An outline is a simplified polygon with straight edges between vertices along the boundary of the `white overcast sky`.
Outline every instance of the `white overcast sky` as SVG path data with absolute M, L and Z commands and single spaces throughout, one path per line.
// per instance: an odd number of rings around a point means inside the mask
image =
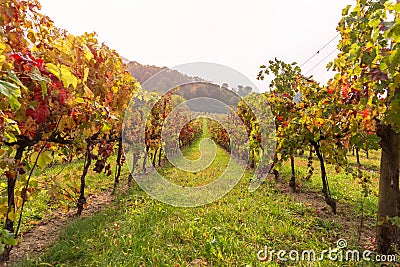
M 209 62 L 222 64 L 237 70 L 249 78 L 262 91 L 266 91 L 267 83 L 256 81 L 259 66 L 276 57 L 287 62 L 295 61 L 300 64 L 304 62 L 337 35 L 336 27 L 341 17 L 341 10 L 349 4 L 354 4 L 355 0 L 193 0 L 70 0 L 66 1 L 56 0 L 39 0 L 42 5 L 42 12 L 54 20 L 56 25 L 76 34 L 95 31 L 99 38 L 125 58 L 144 64 L 172 67 L 189 62 Z M 326 72 L 326 64 L 334 58 L 337 52 L 333 52 L 338 44 L 339 36 L 303 67 L 303 74 L 308 72 L 318 81 L 325 83 L 334 74 Z M 332 53 L 324 62 L 320 60 Z

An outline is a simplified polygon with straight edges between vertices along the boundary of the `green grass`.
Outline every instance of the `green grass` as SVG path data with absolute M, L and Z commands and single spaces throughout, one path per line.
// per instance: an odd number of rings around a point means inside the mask
M 371 151 L 368 159 L 361 155 L 361 164 L 363 168 L 365 167 L 362 172 L 364 177 L 367 177 L 369 181 L 366 185 L 369 192 L 368 192 L 367 196 L 364 196 L 363 189 L 363 185 L 360 179 L 355 178 L 343 170 L 339 173 L 337 173 L 334 166 L 329 164 L 326 164 L 327 175 L 332 196 L 338 201 L 338 205 L 349 205 L 352 207 L 351 211 L 353 217 L 359 217 L 362 212 L 364 216 L 371 218 L 375 218 L 377 211 L 377 200 L 378 188 L 379 172 L 372 170 L 375 169 L 379 169 L 380 162 L 379 153 L 378 151 Z M 314 173 L 312 178 L 308 182 L 304 178 L 307 174 L 307 159 L 303 157 L 296 157 L 295 161 L 297 177 L 297 182 L 304 187 L 305 191 L 321 192 L 322 186 L 321 175 L 319 161 L 314 157 L 313 165 L 314 169 Z M 290 177 L 291 170 L 289 161 L 283 165 L 283 177 Z M 350 166 L 355 166 L 356 159 L 353 155 L 348 155 Z
M 205 167 L 209 161 L 211 162 L 205 171 L 192 172 L 188 172 L 178 168 L 174 168 L 172 164 L 168 163 L 168 165 L 162 168 L 158 168 L 158 172 L 172 182 L 179 185 L 187 187 L 193 187 L 205 185 L 211 182 L 222 174 L 228 165 L 230 157 L 219 145 L 217 148 L 211 140 L 204 140 L 210 138 L 210 135 L 207 126 L 206 120 L 203 120 L 202 136 L 194 142 L 190 147 L 184 148 L 182 152 L 185 157 L 190 160 L 198 160 L 194 163 L 200 168 L 196 168 L 201 170 L 203 166 Z M 213 161 L 214 151 L 218 155 Z M 182 164 L 182 160 L 178 160 L 178 164 Z M 191 166 L 194 170 L 195 167 Z M 204 155 L 201 155 L 203 151 Z
M 57 164 L 44 170 L 36 169 L 30 183 L 37 183 L 37 190 L 30 196 L 30 200 L 26 204 L 23 215 L 20 232 L 25 232 L 44 219 L 51 219 L 53 210 L 61 208 L 65 211 L 76 208 L 76 202 L 78 197 L 80 178 L 83 167 L 83 160 L 78 160 L 73 162 Z M 91 167 L 86 178 L 87 186 L 86 191 L 86 195 L 93 194 L 110 188 L 113 183 L 113 176 L 106 176 L 104 173 L 100 174 L 95 173 Z M 112 156 L 110 161 L 115 161 L 116 156 Z M 58 184 L 51 190 L 51 184 Z M 126 168 L 124 168 L 124 175 L 128 174 Z
M 256 254 L 266 246 L 271 249 L 298 250 L 314 249 L 318 253 L 325 249 L 336 248 L 335 242 L 340 238 L 346 238 L 349 242 L 349 248 L 356 249 L 362 245 L 355 240 L 356 233 L 347 231 L 346 226 L 337 216 L 326 218 L 318 216 L 314 207 L 306 202 L 294 201 L 292 197 L 277 189 L 273 180 L 267 180 L 259 189 L 252 193 L 248 191 L 249 181 L 254 174 L 250 171 L 246 171 L 243 177 L 235 188 L 222 198 L 208 205 L 192 208 L 178 208 L 156 201 L 135 184 L 124 194 L 119 195 L 112 206 L 90 217 L 71 221 L 62 232 L 60 239 L 42 255 L 20 263 L 19 266 L 190 266 L 194 262 L 205 262 L 210 266 L 361 266 L 374 266 L 373 264 L 348 262 L 338 263 L 327 260 L 322 262 L 280 262 L 276 260 L 268 263 L 259 261 Z M 158 169 L 169 180 L 185 186 L 194 186 L 208 183 L 216 179 L 229 161 L 229 154 L 217 147 L 215 160 L 208 168 L 195 174 L 175 169 L 170 164 Z M 328 172 L 332 195 L 338 199 L 338 205 L 349 207 L 349 220 L 356 220 L 360 213 L 360 185 L 352 178 L 342 173 L 338 174 L 328 164 Z M 318 169 L 316 164 L 314 177 L 308 182 L 300 180 L 303 191 L 319 192 L 321 188 Z M 373 216 L 376 211 L 376 198 L 372 193 L 364 202 L 367 216 Z M 183 154 L 194 159 L 200 158 L 199 140 L 191 146 L 184 149 Z M 306 173 L 306 159 L 297 158 L 299 175 Z M 89 183 L 109 185 L 111 180 L 101 181 L 90 177 Z M 289 164 L 283 168 L 283 175 L 289 177 Z M 208 137 L 208 133 L 204 130 L 202 138 Z M 126 180 L 127 172 L 126 167 L 123 174 Z M 71 165 L 72 170 L 78 166 Z

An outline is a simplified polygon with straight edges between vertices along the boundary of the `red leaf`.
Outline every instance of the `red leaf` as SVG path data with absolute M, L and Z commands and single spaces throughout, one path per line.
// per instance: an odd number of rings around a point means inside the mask
M 38 59 L 34 59 L 33 64 L 39 69 L 43 66 L 44 60 L 40 58 L 36 58 Z
M 65 102 L 67 95 L 66 91 L 63 89 L 62 88 L 59 92 L 59 101 L 62 106 L 63 104 L 64 106 Z
M 368 118 L 370 115 L 370 110 L 368 109 L 364 109 L 366 110 L 361 111 L 361 115 L 362 114 L 364 119 Z
M 50 114 L 50 111 L 48 107 L 43 105 L 41 105 L 35 109 L 30 108 L 26 110 L 26 114 L 27 116 L 31 116 L 38 124 L 43 123 Z
M 21 57 L 20 53 L 14 53 L 9 56 L 14 59 L 14 60 L 18 62 L 22 61 L 22 57 Z
M 347 98 L 348 94 L 348 86 L 344 86 L 343 88 L 342 86 L 341 92 L 342 98 Z

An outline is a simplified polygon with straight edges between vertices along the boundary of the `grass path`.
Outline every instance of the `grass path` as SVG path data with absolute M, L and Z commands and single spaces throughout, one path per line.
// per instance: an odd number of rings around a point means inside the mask
M 265 247 L 276 250 L 300 250 L 313 249 L 317 252 L 336 247 L 335 242 L 340 238 L 346 238 L 351 249 L 359 248 L 354 225 L 345 222 L 356 220 L 345 208 L 354 208 L 339 202 L 341 215 L 332 215 L 329 209 L 321 209 L 322 197 L 319 206 L 282 192 L 271 179 L 252 194 L 247 190 L 252 173 L 247 170 L 243 177 L 235 188 L 222 198 L 208 205 L 192 208 L 176 208 L 153 199 L 138 186 L 133 186 L 127 193 L 119 195 L 110 207 L 90 217 L 72 220 L 60 235 L 60 239 L 40 257 L 22 262 L 18 266 L 117 266 L 281 266 L 282 262 L 274 258 L 272 262 L 260 262 L 256 254 Z M 198 173 L 188 173 L 167 165 L 158 170 L 168 179 L 182 185 L 189 186 L 209 183 L 218 177 L 229 162 L 229 154 L 217 146 L 215 160 L 207 169 Z M 339 266 L 343 265 L 327 261 L 321 262 L 286 262 L 284 266 Z M 200 155 L 199 147 L 200 139 L 191 146 L 183 150 L 183 154 L 191 159 L 197 159 Z M 342 266 L 364 266 L 359 263 L 349 262 Z M 202 138 L 208 137 L 206 128 Z M 315 198 L 320 197 L 314 193 Z

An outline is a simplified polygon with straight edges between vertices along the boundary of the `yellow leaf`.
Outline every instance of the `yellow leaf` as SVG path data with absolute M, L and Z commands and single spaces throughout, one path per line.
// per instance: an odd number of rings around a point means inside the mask
M 110 124 L 106 122 L 102 125 L 101 130 L 103 133 L 106 132 L 110 131 L 112 128 Z
M 78 81 L 76 77 L 75 77 L 67 66 L 63 65 L 61 67 L 61 79 L 63 83 L 64 87 L 68 88 L 70 84 L 71 85 L 72 85 L 74 89 L 77 87 L 77 83 Z
M 4 44 L 2 40 L 0 43 L 0 53 L 3 53 L 5 51 L 6 47 L 5 42 Z
M 51 63 L 47 63 L 46 65 L 46 69 L 51 73 L 54 75 L 59 79 L 61 78 L 61 72 L 59 68 L 55 64 Z
M 71 85 L 72 85 L 74 89 L 76 88 L 78 81 L 76 77 L 75 77 L 67 66 L 63 65 L 60 66 L 62 67 L 59 67 L 52 63 L 47 63 L 46 65 L 46 69 L 60 80 L 62 81 L 64 87 L 68 88 L 70 84 Z
M 89 68 L 85 68 L 84 71 L 83 83 L 84 82 L 86 82 L 88 77 L 89 72 Z
M 85 52 L 85 58 L 89 61 L 94 57 L 90 50 L 88 49 L 86 49 Z
M 34 161 L 35 163 L 37 158 L 37 165 L 42 169 L 44 169 L 47 165 L 51 163 L 53 158 L 52 153 L 51 151 L 43 151 L 39 154 L 38 152 L 35 152 L 32 154 L 30 159 L 32 164 L 34 164 Z
M 88 98 L 93 98 L 94 96 L 93 92 L 85 85 L 84 86 L 84 92 L 85 92 L 84 96 Z
M 8 213 L 8 217 L 11 221 L 15 221 L 17 216 L 16 215 L 13 211 L 11 211 Z
M 8 207 L 7 206 L 7 202 L 0 204 L 0 215 L 1 213 L 3 217 L 3 214 L 6 214 L 7 212 Z
M 73 117 L 67 116 L 63 116 L 61 120 L 60 119 L 59 127 L 60 128 L 58 128 L 60 132 L 63 132 L 66 128 L 70 129 L 74 129 L 73 128 L 75 124 L 72 118 Z
M 76 97 L 75 100 L 76 103 L 79 104 L 84 103 L 85 102 L 83 98 L 79 97 Z

